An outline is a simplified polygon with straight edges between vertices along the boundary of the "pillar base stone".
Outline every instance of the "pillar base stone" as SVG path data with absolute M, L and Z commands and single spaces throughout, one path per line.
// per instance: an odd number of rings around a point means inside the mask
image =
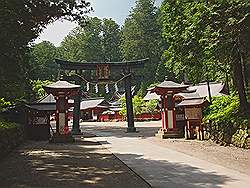
M 127 127 L 127 128 L 126 132 L 129 133 L 134 133 L 138 132 L 135 127 Z
M 71 134 L 65 134 L 67 135 L 55 133 L 50 139 L 49 142 L 52 143 L 73 143 L 75 140 Z
M 72 129 L 71 132 L 72 135 L 83 135 L 83 134 L 80 129 Z
M 182 134 L 180 130 L 178 129 L 162 129 L 162 128 L 154 135 L 157 137 L 162 139 L 171 138 L 181 138 L 182 136 Z

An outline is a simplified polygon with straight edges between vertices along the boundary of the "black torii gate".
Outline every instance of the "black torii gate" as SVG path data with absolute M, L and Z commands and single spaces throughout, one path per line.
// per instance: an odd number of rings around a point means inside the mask
M 127 132 L 136 132 L 136 128 L 134 126 L 133 106 L 132 103 L 131 82 L 131 71 L 135 69 L 139 69 L 144 67 L 144 63 L 150 59 L 147 58 L 145 59 L 135 60 L 131 61 L 115 62 L 73 62 L 64 60 L 56 59 L 56 63 L 60 65 L 60 70 L 74 70 L 76 74 L 80 71 L 85 70 L 95 70 L 100 72 L 102 77 L 102 69 L 103 69 L 105 73 L 106 70 L 110 71 L 113 70 L 120 71 L 125 75 L 126 75 L 124 80 L 125 82 L 125 91 L 127 118 L 128 127 L 127 128 Z M 79 94 L 75 99 L 74 102 L 73 123 L 72 133 L 77 134 L 81 133 L 79 124 L 80 114 L 80 104 L 81 98 Z M 104 74 L 103 80 L 109 80 L 110 78 L 105 76 Z M 80 84 L 79 78 L 78 80 L 75 80 L 76 84 Z

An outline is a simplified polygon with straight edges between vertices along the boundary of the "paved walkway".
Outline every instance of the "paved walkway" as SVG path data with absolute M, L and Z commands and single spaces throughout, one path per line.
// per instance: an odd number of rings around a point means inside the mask
M 0 161 L 0 188 L 104 188 L 138 188 L 148 188 L 150 187 L 141 177 L 137 175 L 106 149 L 96 141 L 90 141 L 78 139 L 76 143 L 66 144 L 50 144 L 47 142 L 28 142 L 23 145 L 5 158 Z M 89 137 L 85 135 L 86 140 Z
M 250 186 L 250 176 L 209 162 L 178 152 L 156 144 L 149 141 L 149 134 L 154 128 L 145 130 L 144 128 L 138 133 L 124 133 L 124 128 L 117 126 L 111 126 L 111 127 L 103 125 L 88 124 L 84 123 L 82 127 L 85 131 L 99 135 L 95 138 L 104 146 L 142 177 L 154 187 L 171 188 L 181 188 L 188 187 L 192 188 L 211 187 L 215 188 L 220 187 L 235 188 L 240 187 L 244 188 Z

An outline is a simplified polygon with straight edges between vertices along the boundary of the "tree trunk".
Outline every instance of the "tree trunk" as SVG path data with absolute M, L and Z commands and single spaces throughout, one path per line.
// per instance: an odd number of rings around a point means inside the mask
M 236 88 L 238 92 L 240 101 L 240 111 L 244 113 L 246 113 L 248 110 L 248 104 L 245 91 L 244 84 L 243 73 L 241 61 L 240 54 L 240 52 L 238 52 L 235 59 L 234 60 L 232 65 L 234 77 L 233 75 L 234 81 L 236 85 Z
M 246 88 L 248 87 L 248 83 L 247 72 L 247 67 L 246 60 L 242 59 L 243 65 L 243 74 L 244 80 L 244 84 Z

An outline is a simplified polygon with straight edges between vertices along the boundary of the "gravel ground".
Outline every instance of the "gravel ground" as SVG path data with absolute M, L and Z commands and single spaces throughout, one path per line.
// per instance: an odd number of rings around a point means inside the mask
M 76 143 L 70 144 L 50 144 L 47 142 L 28 142 L 13 152 L 1 161 L 0 162 L 0 188 L 28 188 L 49 187 L 72 188 L 85 187 L 83 188 L 93 187 L 97 188 L 100 187 L 115 188 L 136 187 L 143 188 L 150 187 L 147 183 L 138 176 L 124 164 L 106 149 L 101 146 L 98 142 L 88 141 L 79 138 Z
M 250 175 L 250 150 L 243 149 L 232 146 L 228 146 L 228 147 L 221 146 L 211 141 L 186 140 L 182 139 L 172 139 L 161 140 L 154 138 L 151 139 L 152 142 L 156 142 L 169 148 L 186 154 L 192 156 L 208 161 L 212 163 L 220 165 L 228 168 L 233 169 L 246 174 Z
M 166 139 L 162 140 L 158 138 L 154 137 L 154 133 L 161 127 L 161 121 L 153 121 L 149 122 L 136 122 L 135 125 L 137 127 L 138 133 L 133 136 L 138 136 L 148 140 L 150 142 L 156 143 L 163 146 L 168 148 L 174 150 L 184 153 L 188 155 L 202 159 L 228 168 L 233 169 L 246 174 L 250 176 L 250 150 L 238 148 L 233 146 L 221 146 L 211 141 L 188 140 L 182 139 Z M 89 123 L 85 122 L 80 125 L 82 125 L 82 129 L 88 131 L 95 130 L 107 132 L 111 131 L 111 130 L 116 132 L 117 136 L 121 136 L 126 135 L 125 131 L 126 127 L 126 122 L 93 122 Z

